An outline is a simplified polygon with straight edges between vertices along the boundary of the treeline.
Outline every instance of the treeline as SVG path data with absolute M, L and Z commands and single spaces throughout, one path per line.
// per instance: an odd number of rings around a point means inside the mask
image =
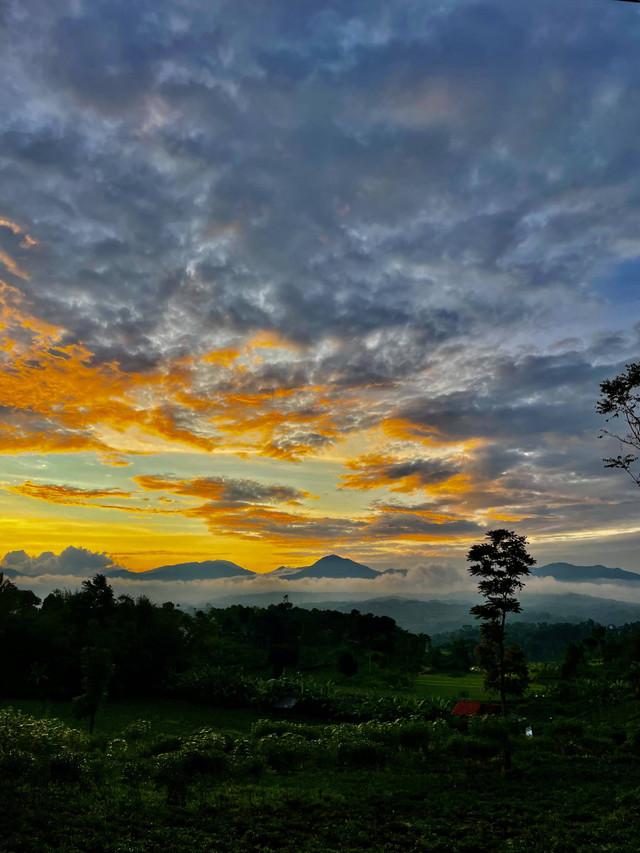
M 517 644 L 523 649 L 529 661 L 556 663 L 562 662 L 567 647 L 570 643 L 579 644 L 588 639 L 595 630 L 606 630 L 592 619 L 577 623 L 548 623 L 510 622 L 507 632 L 508 642 Z M 442 653 L 456 648 L 459 655 L 464 645 L 472 660 L 473 650 L 480 640 L 479 626 L 468 625 L 459 630 L 434 634 L 432 638 L 432 665 L 437 665 L 438 660 L 447 661 L 447 656 Z M 614 649 L 614 639 L 624 637 L 633 629 L 632 625 L 606 628 L 607 643 Z
M 285 670 L 308 672 L 328 667 L 349 677 L 364 669 L 370 674 L 394 674 L 416 672 L 423 660 L 427 639 L 399 628 L 391 618 L 368 614 L 298 609 L 287 601 L 265 608 L 236 606 L 190 613 L 169 602 L 158 606 L 145 597 L 116 596 L 104 575 L 83 582 L 79 591 L 55 590 L 41 601 L 32 591 L 19 589 L 0 574 L 0 644 L 11 652 L 0 659 L 0 696 L 7 698 L 31 698 L 65 700 L 92 691 L 86 680 L 100 668 L 111 698 L 122 698 L 169 695 L 188 684 L 202 683 L 204 672 L 219 680 L 221 671 L 230 680 L 233 672 L 278 678 Z M 104 685 L 95 684 L 94 692 L 102 690 Z
M 535 624 L 519 623 L 512 625 L 508 633 L 509 639 L 514 639 L 524 648 L 529 659 L 536 661 L 536 680 L 547 682 L 546 695 L 567 700 L 580 698 L 592 701 L 617 701 L 621 698 L 640 697 L 640 622 L 605 627 L 591 620 L 581 623 Z M 426 656 L 427 663 L 434 669 L 468 671 L 475 662 L 474 650 L 478 642 L 478 632 L 469 627 L 459 631 L 435 636 Z

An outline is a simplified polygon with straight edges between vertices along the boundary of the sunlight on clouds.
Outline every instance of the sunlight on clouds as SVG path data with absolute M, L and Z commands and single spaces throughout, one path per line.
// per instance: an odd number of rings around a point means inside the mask
M 22 239 L 19 245 L 23 248 L 29 248 L 35 245 L 37 245 L 38 241 L 27 233 L 27 232 L 16 223 L 4 218 L 0 217 L 0 227 L 5 227 L 12 231 L 13 235 L 21 235 Z
M 112 498 L 125 499 L 132 497 L 131 493 L 123 492 L 119 488 L 103 489 L 88 489 L 50 484 L 37 484 L 26 480 L 21 486 L 10 486 L 7 490 L 27 497 L 40 499 L 51 503 L 85 505 L 87 501 L 92 501 L 96 499 Z
M 6 268 L 9 272 L 16 276 L 25 280 L 29 279 L 28 275 L 13 259 L 8 253 L 1 249 L 0 250 L 0 261 Z
M 203 382 L 218 382 L 217 370 L 226 370 L 236 361 L 234 350 L 226 350 L 222 357 L 208 355 L 201 359 L 184 358 L 160 364 L 154 371 L 143 374 L 123 372 L 117 363 L 93 364 L 92 353 L 80 344 L 61 344 L 65 331 L 35 320 L 24 308 L 17 290 L 3 286 L 3 337 L 4 363 L 0 365 L 0 400 L 11 409 L 11 416 L 0 430 L 0 450 L 94 450 L 128 453 L 152 453 L 165 450 L 165 442 L 185 449 L 209 452 L 218 447 L 252 451 L 287 460 L 295 460 L 340 439 L 340 405 L 330 405 L 319 386 L 240 390 L 243 382 L 236 377 L 238 368 L 205 398 L 194 391 Z

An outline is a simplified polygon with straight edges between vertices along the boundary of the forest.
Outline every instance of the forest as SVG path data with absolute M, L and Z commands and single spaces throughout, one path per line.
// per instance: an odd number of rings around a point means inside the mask
M 469 629 L 438 639 L 403 631 L 388 617 L 295 608 L 286 600 L 266 608 L 236 606 L 189 612 L 174 604 L 116 595 L 104 577 L 97 574 L 77 591 L 54 591 L 43 600 L 3 578 L 0 587 L 0 638 L 7 653 L 1 659 L 0 782 L 4 818 L 0 826 L 2 851 L 151 851 L 165 849 L 169 835 L 173 851 L 348 851 L 533 849 L 549 851 L 634 849 L 640 785 L 640 623 L 610 629 L 597 625 L 510 625 L 527 655 L 529 685 L 510 697 L 508 716 L 468 717 L 451 714 L 456 699 L 492 699 L 480 684 L 474 648 L 479 638 Z M 429 689 L 430 678 L 453 686 L 445 698 Z

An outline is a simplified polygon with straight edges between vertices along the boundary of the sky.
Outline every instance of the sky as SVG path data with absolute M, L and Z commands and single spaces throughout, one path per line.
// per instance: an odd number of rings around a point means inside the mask
M 3 552 L 75 554 L 79 548 L 135 571 L 186 561 L 226 558 L 258 573 L 336 553 L 381 569 L 396 567 L 420 572 L 461 565 L 470 546 L 495 526 L 524 533 L 539 564 L 558 560 L 638 569 L 639 492 L 624 472 L 603 469 L 602 457 L 618 454 L 615 442 L 599 439 L 598 384 L 640 357 L 640 88 L 637 81 L 640 8 L 612 0 L 518 3 L 507 0 L 325 0 L 187 0 L 2 1 L 0 7 L 0 528 Z

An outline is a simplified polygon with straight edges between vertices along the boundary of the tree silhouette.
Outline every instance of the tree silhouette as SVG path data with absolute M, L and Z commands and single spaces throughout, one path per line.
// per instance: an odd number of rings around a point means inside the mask
M 640 363 L 630 363 L 625 366 L 625 371 L 612 379 L 600 383 L 601 398 L 596 405 L 596 411 L 606 417 L 606 422 L 619 421 L 626 423 L 626 431 L 618 432 L 605 428 L 601 430 L 599 437 L 609 436 L 616 439 L 632 452 L 603 459 L 606 468 L 617 468 L 627 472 L 636 485 L 640 486 L 640 472 L 635 472 L 633 468 L 640 457 Z
M 505 650 L 506 618 L 509 613 L 520 613 L 522 608 L 514 593 L 523 588 L 522 577 L 530 574 L 530 568 L 536 562 L 526 551 L 526 538 L 504 528 L 486 532 L 486 542 L 472 546 L 467 556 L 470 574 L 481 579 L 478 584 L 478 589 L 485 599 L 485 603 L 471 607 L 470 613 L 485 622 L 481 627 L 481 643 L 477 650 L 477 656 L 485 674 L 485 684 L 489 689 L 498 688 L 500 695 L 502 714 L 506 715 L 506 692 L 521 692 L 523 681 L 522 674 L 515 679 L 509 665 L 512 661 L 521 672 L 521 658 L 518 652 L 519 647 L 510 647 L 508 657 Z

